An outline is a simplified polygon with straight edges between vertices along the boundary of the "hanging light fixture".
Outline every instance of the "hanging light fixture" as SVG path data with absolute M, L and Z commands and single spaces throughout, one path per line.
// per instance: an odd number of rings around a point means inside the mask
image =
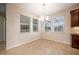
M 49 20 L 49 16 L 46 15 L 46 10 L 45 12 L 46 4 L 44 3 L 42 4 L 43 8 L 43 16 L 41 16 L 41 19 L 43 23 L 45 20 Z

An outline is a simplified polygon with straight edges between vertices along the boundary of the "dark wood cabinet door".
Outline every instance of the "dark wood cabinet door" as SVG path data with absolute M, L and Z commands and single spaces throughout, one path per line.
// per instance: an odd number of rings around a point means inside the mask
M 77 43 L 77 47 L 79 50 L 79 39 L 78 37 Z
M 71 13 L 71 27 L 79 26 L 79 9 L 75 9 L 77 10 L 73 10 L 69 13 Z
M 78 46 L 77 41 L 77 37 L 73 36 L 72 37 L 72 46 L 73 48 L 77 48 L 77 44 Z
M 71 24 L 72 28 L 74 26 L 79 26 L 78 14 L 79 13 L 72 13 L 71 16 Z
M 78 13 L 79 12 L 72 12 L 71 15 L 71 25 L 72 27 L 77 26 L 79 26 L 79 21 L 78 16 L 79 18 Z
M 74 48 L 78 48 L 79 50 L 79 35 L 72 34 L 72 47 Z

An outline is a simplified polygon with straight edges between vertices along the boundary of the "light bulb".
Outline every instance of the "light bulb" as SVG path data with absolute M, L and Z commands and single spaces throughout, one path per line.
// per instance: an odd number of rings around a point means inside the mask
M 49 20 L 49 16 L 47 16 L 46 15 L 45 20 Z

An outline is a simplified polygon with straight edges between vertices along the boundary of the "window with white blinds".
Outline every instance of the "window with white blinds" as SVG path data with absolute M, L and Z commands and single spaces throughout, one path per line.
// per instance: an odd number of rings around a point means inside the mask
M 63 32 L 64 28 L 64 17 L 62 16 L 58 17 L 56 17 L 55 16 L 53 25 L 54 27 L 54 31 L 57 32 Z
M 33 32 L 38 32 L 38 20 L 37 19 L 33 19 Z
M 44 21 L 45 27 L 45 32 L 47 32 L 51 31 L 51 21 L 46 20 Z
M 30 32 L 30 27 L 31 21 L 30 17 L 22 15 L 20 15 L 20 32 Z

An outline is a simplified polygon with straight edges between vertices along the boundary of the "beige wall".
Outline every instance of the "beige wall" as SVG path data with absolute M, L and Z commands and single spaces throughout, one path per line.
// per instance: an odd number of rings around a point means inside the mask
M 71 39 L 70 34 L 70 28 L 71 30 L 70 25 L 71 25 L 70 22 L 71 18 L 70 20 L 70 10 L 72 10 L 78 8 L 79 8 L 78 6 L 74 7 L 71 8 L 63 11 L 59 12 L 56 13 L 51 15 L 52 18 L 58 16 L 64 16 L 65 18 L 65 19 L 64 23 L 65 21 L 64 26 L 64 32 L 54 32 L 53 30 L 50 32 L 44 32 L 44 24 L 41 23 L 41 27 L 40 25 L 40 21 L 39 24 L 39 32 L 33 32 L 32 29 L 32 25 L 31 28 L 31 32 L 21 33 L 20 30 L 20 15 L 22 14 L 27 16 L 34 17 L 34 16 L 30 14 L 25 10 L 21 8 L 16 6 L 16 4 L 7 4 L 6 14 L 7 20 L 7 25 L 6 23 L 7 27 L 7 32 L 6 30 L 7 34 L 7 46 L 6 44 L 7 48 L 7 49 L 15 47 L 25 43 L 27 43 L 38 39 L 41 38 L 52 40 L 64 43 L 69 44 L 70 44 Z M 32 24 L 32 18 L 31 20 L 31 26 Z
M 6 46 L 8 50 L 9 49 L 20 45 L 28 42 L 36 40 L 40 38 L 40 31 L 38 32 L 33 32 L 32 29 L 32 25 L 31 28 L 31 32 L 27 32 L 23 33 L 20 32 L 20 16 L 21 14 L 24 15 L 31 17 L 35 17 L 34 16 L 29 14 L 29 12 L 28 14 L 26 10 L 25 12 L 25 10 L 21 8 L 16 6 L 16 4 L 7 4 L 6 14 L 7 20 L 7 25 L 6 23 L 7 27 L 7 32 L 6 30 L 7 35 L 6 44 L 7 42 Z M 32 18 L 31 20 L 31 26 L 32 24 Z M 39 31 L 40 29 L 40 23 L 39 25 Z
M 71 21 L 71 18 L 70 18 L 71 16 L 70 16 L 70 10 L 73 10 L 79 8 L 79 6 L 76 6 L 66 10 L 61 11 L 51 15 L 51 17 L 53 19 L 53 17 L 57 17 L 57 16 L 64 16 L 65 20 L 64 20 L 64 32 L 54 32 L 53 30 L 51 32 L 42 32 L 42 37 L 46 39 L 57 41 L 62 43 L 71 44 L 70 30 L 71 30 L 71 27 L 70 26 L 71 26 L 71 22 L 70 21 Z M 42 25 L 43 26 L 43 25 Z M 43 28 L 43 27 L 42 28 Z

